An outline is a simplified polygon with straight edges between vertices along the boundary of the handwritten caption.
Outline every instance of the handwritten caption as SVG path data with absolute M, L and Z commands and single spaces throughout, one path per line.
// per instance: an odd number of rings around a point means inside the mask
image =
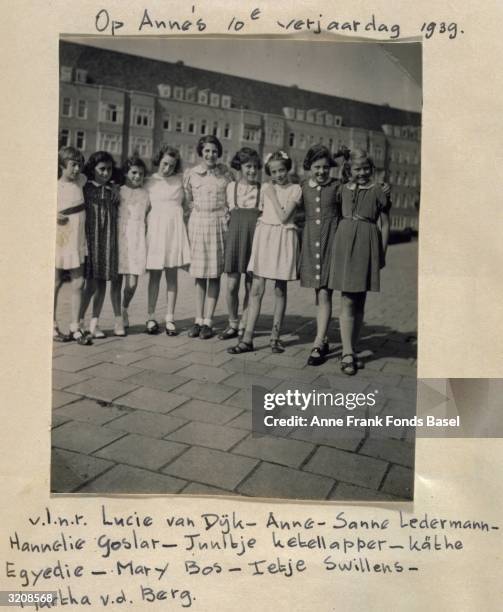
M 223 19 L 224 32 L 243 34 L 253 32 L 254 25 L 258 23 L 265 24 L 271 33 L 306 33 L 314 35 L 329 33 L 369 35 L 391 40 L 396 40 L 400 38 L 421 35 L 427 40 L 435 36 L 453 40 L 465 33 L 456 21 L 451 20 L 425 21 L 418 24 L 415 30 L 406 32 L 399 22 L 388 23 L 375 14 L 371 14 L 364 20 L 343 17 L 329 16 L 318 13 L 314 15 L 286 15 L 280 19 L 270 19 L 265 8 L 257 7 L 243 15 L 231 14 Z M 94 27 L 99 33 L 115 35 L 130 30 L 144 34 L 149 33 L 187 33 L 194 34 L 207 32 L 210 21 L 209 17 L 199 13 L 196 5 L 192 5 L 186 14 L 180 16 L 175 14 L 164 15 L 147 8 L 143 9 L 136 19 L 127 21 L 122 15 L 113 14 L 106 8 L 99 10 L 94 17 Z
M 491 538 L 500 527 L 481 519 L 463 519 L 440 516 L 406 514 L 401 511 L 379 510 L 379 518 L 366 519 L 356 510 L 335 508 L 324 513 L 325 521 L 308 511 L 301 518 L 289 516 L 288 512 L 280 509 L 251 517 L 239 512 L 152 516 L 138 512 L 123 514 L 102 504 L 89 514 L 59 515 L 47 507 L 23 521 L 23 527 L 7 535 L 9 555 L 4 561 L 4 584 L 13 591 L 23 589 L 56 592 L 55 598 L 30 604 L 38 610 L 66 605 L 96 607 L 133 607 L 142 603 L 166 602 L 175 607 L 205 609 L 205 586 L 215 589 L 216 581 L 225 581 L 231 575 L 254 581 L 268 576 L 278 580 L 293 579 L 300 575 L 353 575 L 363 579 L 367 575 L 380 575 L 384 580 L 403 577 L 421 571 L 432 555 L 460 555 L 477 545 L 479 538 Z

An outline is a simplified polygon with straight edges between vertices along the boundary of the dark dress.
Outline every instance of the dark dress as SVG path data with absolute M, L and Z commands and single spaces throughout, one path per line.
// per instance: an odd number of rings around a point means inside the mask
M 119 199 L 118 192 L 109 185 L 100 186 L 89 180 L 83 188 L 86 210 L 86 221 L 85 225 L 88 253 L 86 260 L 85 273 L 86 278 L 106 281 L 117 277 L 118 271 L 118 230 L 117 225 L 118 219 Z
M 238 189 L 238 182 L 231 184 L 232 190 L 234 208 L 231 210 L 230 219 L 225 245 L 224 268 L 224 273 L 247 273 L 248 264 L 249 264 L 256 225 L 260 212 L 258 207 L 260 199 L 260 184 L 257 184 L 255 204 L 253 208 L 242 208 L 239 206 Z
M 302 245 L 300 259 L 300 278 L 301 286 L 317 289 L 328 286 L 331 252 L 340 214 L 338 199 L 339 181 L 331 178 L 325 185 L 317 185 L 310 180 L 306 181 L 302 188 L 305 222 L 302 234 Z
M 381 232 L 377 225 L 378 218 L 382 212 L 387 213 L 391 205 L 389 200 L 382 190 L 380 186 L 373 184 L 363 187 L 348 183 L 342 187 L 340 192 L 342 209 L 342 216 L 336 233 L 330 268 L 329 288 L 346 292 L 380 291 L 380 270 L 384 262 Z

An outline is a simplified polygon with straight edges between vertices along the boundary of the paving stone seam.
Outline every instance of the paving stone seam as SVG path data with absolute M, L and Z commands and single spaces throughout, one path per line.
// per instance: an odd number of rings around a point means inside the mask
M 392 466 L 392 464 L 393 463 L 389 462 L 384 474 L 379 485 L 377 489 L 377 491 L 381 491 L 391 470 Z
M 334 484 L 328 492 L 324 500 L 331 501 L 333 500 L 330 500 L 330 496 L 335 492 L 339 484 L 339 480 L 335 480 Z
M 85 396 L 78 395 L 70 393 L 71 392 L 67 392 L 65 393 L 69 393 L 76 396 L 74 397 L 77 399 L 72 400 L 67 403 L 57 407 L 58 408 L 52 408 L 52 410 L 58 410 L 65 407 L 69 406 L 84 398 Z
M 91 455 L 88 456 L 93 456 L 93 454 L 102 450 L 108 446 L 112 444 L 121 440 L 129 434 L 125 433 L 126 434 L 121 436 L 117 438 L 116 438 L 110 442 L 106 443 L 104 446 L 94 449 L 93 450 Z M 97 457 L 101 459 L 107 459 L 102 457 Z M 110 431 L 114 431 L 116 430 L 112 430 Z
M 256 465 L 251 469 L 249 473 L 245 475 L 239 483 L 234 487 L 233 491 L 237 492 L 241 495 L 243 495 L 244 494 L 238 491 L 241 486 L 250 478 L 253 476 L 253 475 L 263 463 L 265 463 L 262 459 L 258 459 Z
M 185 446 L 187 448 L 182 449 L 178 454 L 172 457 L 169 461 L 158 468 L 159 473 L 163 473 L 162 470 L 166 469 L 170 465 L 176 460 L 180 458 L 194 446 L 185 443 L 177 442 L 175 443 L 178 444 Z M 172 476 L 175 477 L 179 477 L 177 476 Z M 187 479 L 182 479 L 185 480 Z
M 83 482 L 71 491 L 76 494 L 82 488 L 87 485 L 91 484 L 99 478 L 103 476 L 108 472 L 115 468 L 118 464 L 114 463 L 113 464 L 109 466 L 102 472 L 96 475 L 92 478 Z

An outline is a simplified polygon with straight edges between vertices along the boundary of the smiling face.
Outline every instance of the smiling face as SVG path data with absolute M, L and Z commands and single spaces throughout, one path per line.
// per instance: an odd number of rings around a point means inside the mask
M 311 177 L 316 183 L 321 184 L 326 183 L 329 177 L 330 169 L 330 164 L 328 158 L 322 158 L 317 160 L 312 164 L 310 169 Z
M 160 175 L 166 178 L 173 175 L 175 173 L 177 165 L 177 159 L 174 155 L 166 154 L 161 158 L 159 165 L 159 169 L 158 171 Z
M 361 159 L 352 163 L 351 168 L 351 175 L 354 182 L 358 185 L 367 185 L 372 175 L 372 167 L 369 161 L 365 159 Z
M 99 162 L 94 168 L 94 179 L 97 183 L 101 185 L 105 185 L 111 179 L 112 173 L 112 162 Z
M 66 181 L 70 181 L 71 182 L 76 181 L 80 174 L 81 168 L 81 164 L 77 161 L 69 158 L 64 166 L 61 171 L 61 178 Z
M 219 157 L 218 152 L 218 148 L 215 144 L 211 143 L 206 143 L 203 148 L 201 152 L 201 157 L 203 161 L 207 168 L 212 168 L 216 166 Z
M 258 174 L 258 167 L 257 162 L 249 161 L 241 165 L 241 175 L 242 179 L 251 184 L 255 184 L 257 182 Z
M 131 188 L 137 188 L 142 186 L 144 178 L 144 168 L 140 166 L 132 165 L 129 169 L 126 176 L 126 185 Z
M 288 171 L 285 162 L 279 160 L 275 160 L 277 161 L 272 161 L 268 164 L 270 176 L 271 176 L 272 182 L 281 185 L 285 185 L 288 181 Z

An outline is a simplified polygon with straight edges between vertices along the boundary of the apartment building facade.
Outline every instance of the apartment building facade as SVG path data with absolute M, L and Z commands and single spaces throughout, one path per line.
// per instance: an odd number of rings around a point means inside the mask
M 375 161 L 377 179 L 390 183 L 393 197 L 392 226 L 395 230 L 409 228 L 417 231 L 420 187 L 420 145 L 421 141 L 420 114 L 306 91 L 296 87 L 280 86 L 193 68 L 180 63 L 168 63 L 61 41 L 60 47 L 60 91 L 59 136 L 60 145 L 74 145 L 87 157 L 96 150 L 107 150 L 119 164 L 134 152 L 140 155 L 150 168 L 152 157 L 162 144 L 167 143 L 179 149 L 186 168 L 197 163 L 196 146 L 200 136 L 214 134 L 223 143 L 223 163 L 227 163 L 241 146 L 252 146 L 263 156 L 280 147 L 288 151 L 294 162 L 293 174 L 301 181 L 304 175 L 302 163 L 308 147 L 322 142 L 334 153 L 344 146 L 350 149 L 362 148 L 368 151 Z

